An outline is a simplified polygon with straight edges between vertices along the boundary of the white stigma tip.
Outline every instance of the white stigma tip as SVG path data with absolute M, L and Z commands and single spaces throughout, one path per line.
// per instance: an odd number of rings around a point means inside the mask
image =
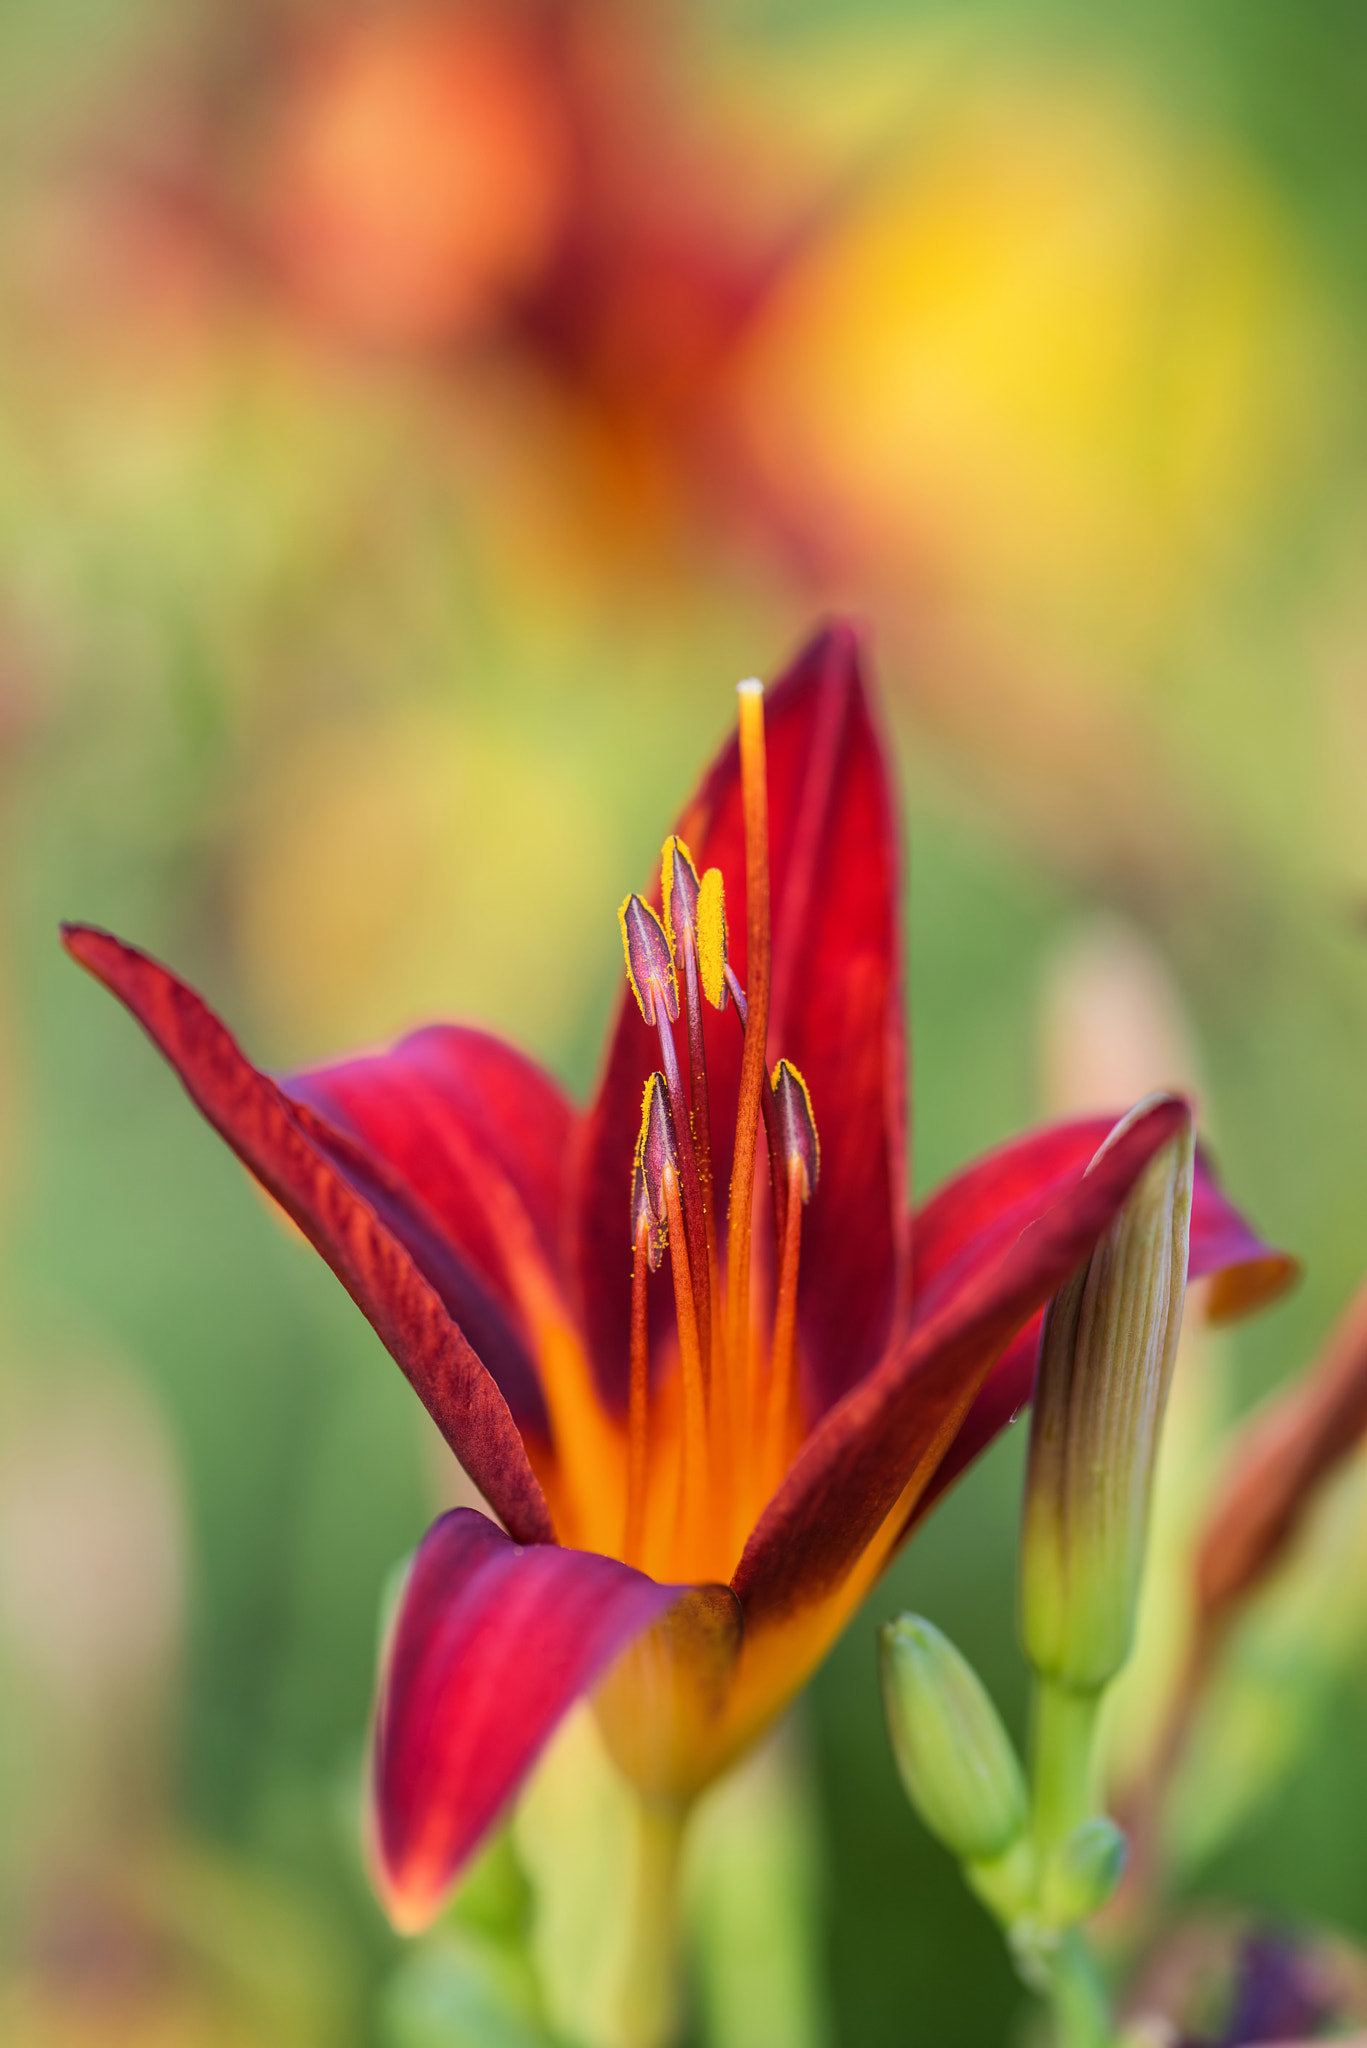
M 738 694 L 750 695 L 755 694 L 763 694 L 764 685 L 760 678 L 750 677 L 739 682 L 736 687 Z

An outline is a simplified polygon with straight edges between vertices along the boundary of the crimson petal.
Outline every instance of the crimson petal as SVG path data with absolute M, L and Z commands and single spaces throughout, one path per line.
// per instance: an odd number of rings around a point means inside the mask
M 414 1932 L 433 1919 L 454 1876 L 515 1791 L 564 1713 L 632 1639 L 655 1621 L 680 1593 L 613 1559 L 550 1545 L 518 1547 L 473 1509 L 455 1509 L 432 1525 L 415 1555 L 389 1646 L 377 1709 L 373 1763 L 374 1843 L 379 1889 L 397 1926 Z
M 400 1365 L 466 1470 L 510 1531 L 528 1542 L 554 1539 L 549 1511 L 504 1397 L 413 1257 L 347 1178 L 334 1155 L 347 1144 L 343 1134 L 329 1134 L 312 1112 L 292 1104 L 277 1085 L 249 1063 L 223 1024 L 194 992 L 148 955 L 93 927 L 65 926 L 62 940 L 73 957 L 125 1003 L 178 1074 L 193 1102 L 329 1264 Z
M 280 1084 L 295 1104 L 306 1104 L 352 1142 L 344 1149 L 332 1146 L 335 1163 L 409 1250 L 491 1370 L 524 1432 L 547 1436 L 546 1412 L 506 1259 L 506 1238 L 495 1220 L 514 1207 L 514 1223 L 527 1235 L 552 1273 L 560 1278 L 560 1226 L 573 1108 L 551 1077 L 516 1049 L 478 1029 L 441 1025 L 418 1030 L 388 1050 L 290 1076 Z
M 759 1628 L 817 1600 L 844 1581 L 918 1470 L 928 1478 L 947 1450 L 995 1360 L 1091 1250 L 1152 1154 L 1179 1131 L 1191 1112 L 1181 1099 L 1164 1098 L 1126 1130 L 1099 1161 L 989 1262 L 976 1262 L 877 1369 L 840 1402 L 813 1431 L 749 1540 L 732 1584 L 744 1607 L 747 1629 Z
M 822 1149 L 821 1186 L 805 1218 L 799 1316 L 810 1403 L 819 1413 L 871 1368 L 885 1348 L 902 1288 L 905 1055 L 900 990 L 900 919 L 897 826 L 884 753 L 861 674 L 858 636 L 846 623 L 820 631 L 767 694 L 766 713 L 774 950 L 769 1052 L 790 1057 L 809 1083 Z M 596 1100 L 586 1118 L 577 1181 L 577 1264 L 587 1326 L 608 1399 L 624 1400 L 629 1342 L 629 1292 L 619 1279 L 628 1229 L 631 1164 L 644 1083 L 658 1055 L 629 997 L 624 994 Z M 678 825 L 700 871 L 718 865 L 725 878 L 733 965 L 745 977 L 745 869 L 737 742 L 723 749 Z M 705 1016 L 716 1186 L 728 1185 L 740 1063 L 740 1029 L 730 1011 Z

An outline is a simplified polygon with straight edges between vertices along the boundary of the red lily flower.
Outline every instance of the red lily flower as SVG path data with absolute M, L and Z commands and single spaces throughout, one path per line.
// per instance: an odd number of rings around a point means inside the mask
M 202 1000 L 149 957 L 90 927 L 67 928 L 67 949 L 127 1004 L 174 1066 L 195 1103 L 334 1269 L 378 1332 L 504 1527 L 467 1508 L 442 1516 L 419 1546 L 386 1655 L 375 1730 L 375 1857 L 379 1887 L 400 1926 L 423 1924 L 572 1701 L 591 1687 L 610 1748 L 642 1795 L 680 1807 L 743 1748 L 803 1683 L 932 1498 L 1028 1396 L 1042 1305 L 1087 1255 L 1148 1160 L 1191 1115 L 1180 1098 L 1158 1097 L 1088 1171 L 1108 1122 L 1082 1121 L 1031 1134 L 978 1161 L 907 1218 L 897 832 L 887 769 L 851 628 L 836 624 L 814 638 L 769 696 L 767 730 L 758 686 L 742 686 L 740 735 L 718 757 L 665 849 L 664 888 L 622 907 L 629 976 L 596 1099 L 583 1115 L 521 1054 L 477 1030 L 432 1026 L 379 1053 L 276 1081 L 253 1067 Z M 1254 1236 L 1199 1165 L 1190 1269 L 1223 1274 L 1214 1309 L 1231 1314 L 1279 1290 L 1294 1268 Z M 727 945 L 724 903 L 743 907 Z

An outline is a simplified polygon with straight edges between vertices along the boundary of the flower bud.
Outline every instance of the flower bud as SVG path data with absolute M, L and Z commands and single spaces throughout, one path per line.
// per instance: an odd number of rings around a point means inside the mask
M 1027 1798 L 1021 1766 L 998 1713 L 976 1673 L 949 1640 L 928 1621 L 908 1613 L 879 1631 L 884 1706 L 895 1760 L 908 1798 L 925 1825 L 960 1861 L 978 1863 L 998 1859 L 1023 1835 L 1027 1822 Z
M 1025 1653 L 1037 1672 L 1068 1692 L 1095 1693 L 1117 1673 L 1129 1654 L 1145 1547 L 1155 1457 L 1179 1336 L 1186 1280 L 1193 1166 L 1191 1125 L 1155 1156 L 1086 1264 L 1055 1296 L 1046 1314 L 1035 1393 L 1025 1492 L 1021 1553 L 1021 1627 Z M 1121 1122 L 1101 1150 L 1151 1105 L 1151 1098 Z
M 1056 1846 L 1044 1864 L 1041 1898 L 1044 1919 L 1059 1927 L 1089 1918 L 1110 1900 L 1124 1871 L 1128 1845 L 1123 1831 L 1109 1817 L 1097 1815 L 1081 1823 Z

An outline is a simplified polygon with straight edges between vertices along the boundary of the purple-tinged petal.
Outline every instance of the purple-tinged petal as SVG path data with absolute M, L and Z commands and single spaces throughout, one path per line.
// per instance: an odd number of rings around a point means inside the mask
M 373 1839 L 377 1881 L 391 1917 L 404 1932 L 430 1923 L 458 1871 L 517 1789 L 564 1713 L 633 1639 L 660 1617 L 684 1589 L 663 1586 L 612 1558 L 550 1545 L 518 1547 L 473 1509 L 456 1509 L 432 1525 L 415 1555 L 388 1647 L 376 1717 L 373 1770 Z
M 970 1273 L 990 1263 L 1038 1215 L 1079 1178 L 1122 1113 L 1062 1122 L 1031 1131 L 981 1156 L 935 1191 L 916 1211 L 912 1228 L 912 1324 L 932 1314 Z M 1241 1313 L 1276 1297 L 1297 1276 L 1298 1262 L 1262 1241 L 1222 1192 L 1205 1152 L 1198 1147 L 1191 1230 L 1190 1278 L 1220 1274 L 1210 1310 L 1218 1319 Z
M 274 1082 L 250 1064 L 226 1028 L 195 993 L 148 955 L 93 927 L 67 926 L 63 941 L 74 958 L 122 1000 L 175 1070 L 197 1108 L 326 1260 L 404 1371 L 463 1466 L 509 1529 L 527 1542 L 554 1539 L 549 1511 L 504 1397 L 413 1257 L 346 1177 L 320 1142 L 317 1118 L 294 1107 Z
M 981 1157 L 930 1196 L 913 1221 L 913 1328 L 922 1322 L 974 1272 L 990 1264 L 1021 1230 L 1079 1179 L 1118 1118 L 1099 1117 L 1061 1123 L 1030 1132 Z M 1278 1297 L 1300 1272 L 1295 1258 L 1264 1243 L 1221 1190 L 1208 1157 L 1198 1146 L 1191 1223 L 1189 1279 L 1213 1278 L 1206 1311 L 1214 1321 L 1230 1320 Z M 945 1458 L 911 1517 L 917 1522 L 1031 1398 L 1037 1359 L 1042 1312 L 1023 1329 L 991 1370 Z

